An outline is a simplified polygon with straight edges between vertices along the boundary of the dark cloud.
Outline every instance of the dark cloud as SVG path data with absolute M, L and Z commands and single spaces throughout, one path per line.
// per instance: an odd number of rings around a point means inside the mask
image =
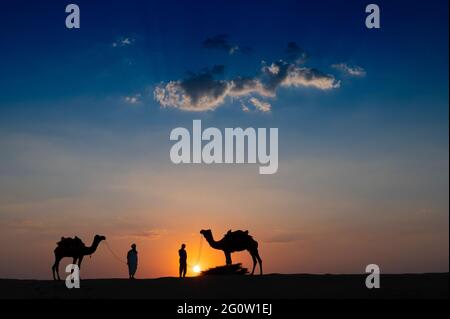
M 188 78 L 180 82 L 180 86 L 188 95 L 191 100 L 191 104 L 197 104 L 206 97 L 210 98 L 215 100 L 220 98 L 223 95 L 227 88 L 227 82 L 220 80 L 215 80 L 213 76 L 217 74 L 215 68 L 198 74 L 194 74 Z
M 230 43 L 228 40 L 228 35 L 226 34 L 222 34 L 212 37 L 208 38 L 202 43 L 202 47 L 204 48 L 211 49 L 215 49 L 224 51 L 231 55 L 236 53 L 237 52 L 243 53 L 244 54 L 248 54 L 252 52 L 252 48 L 251 48 L 247 46 L 240 46 L 236 44 Z
M 218 49 L 228 51 L 231 47 L 231 46 L 228 42 L 228 35 L 224 34 L 220 34 L 210 38 L 208 38 L 203 42 L 202 46 L 205 48 L 214 49 Z
M 298 64 L 302 64 L 303 63 L 307 60 L 308 56 L 308 55 L 305 50 L 299 46 L 296 42 L 289 42 L 285 51 L 286 56 L 285 60 L 289 62 L 294 62 Z

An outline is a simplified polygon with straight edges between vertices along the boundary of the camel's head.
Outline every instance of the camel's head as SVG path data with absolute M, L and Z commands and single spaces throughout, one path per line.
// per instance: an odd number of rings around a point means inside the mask
M 212 235 L 212 231 L 210 229 L 206 230 L 201 229 L 203 230 L 200 231 L 200 235 L 201 234 L 206 238 L 211 237 Z
M 96 242 L 100 242 L 107 239 L 106 238 L 106 237 L 101 235 L 95 235 L 94 241 L 95 240 Z

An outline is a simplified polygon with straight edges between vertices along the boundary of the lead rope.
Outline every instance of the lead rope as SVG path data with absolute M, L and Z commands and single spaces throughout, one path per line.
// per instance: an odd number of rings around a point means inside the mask
M 113 256 L 116 259 L 121 263 L 127 265 L 127 263 L 122 260 L 124 259 L 122 259 L 116 254 L 114 252 L 109 245 L 107 241 L 105 241 L 106 246 L 107 248 Z
M 193 265 L 189 263 L 187 264 L 188 268 L 191 268 L 197 265 L 199 265 L 199 264 L 201 257 L 203 242 L 203 237 L 204 236 L 200 235 L 200 239 L 198 253 L 196 263 Z
M 199 264 L 201 257 L 202 249 L 203 241 L 203 237 L 204 236 L 200 235 L 200 240 L 199 247 L 198 256 L 196 264 L 197 265 Z

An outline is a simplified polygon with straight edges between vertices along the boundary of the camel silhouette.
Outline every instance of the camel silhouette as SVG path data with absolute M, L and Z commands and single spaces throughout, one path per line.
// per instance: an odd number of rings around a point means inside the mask
M 233 232 L 230 230 L 220 241 L 215 241 L 212 234 L 212 232 L 209 228 L 208 230 L 201 230 L 200 232 L 205 238 L 211 247 L 214 249 L 222 250 L 224 252 L 226 260 L 226 265 L 228 266 L 232 264 L 231 255 L 232 252 L 242 251 L 247 250 L 250 254 L 253 260 L 253 268 L 251 273 L 253 276 L 255 269 L 257 261 L 259 264 L 260 272 L 261 276 L 263 274 L 262 265 L 262 261 L 259 255 L 258 250 L 258 242 L 254 240 L 252 236 L 249 235 L 247 231 L 238 230 Z
M 106 237 L 99 235 L 95 235 L 91 246 L 87 247 L 82 241 L 81 239 L 75 236 L 75 238 L 66 238 L 62 237 L 54 251 L 55 261 L 52 267 L 53 279 L 56 280 L 55 273 L 56 271 L 57 279 L 60 280 L 59 271 L 59 264 L 61 260 L 65 257 L 73 257 L 73 264 L 77 264 L 78 261 L 78 266 L 81 270 L 81 264 L 84 256 L 88 255 L 92 255 L 96 250 L 98 246 L 101 241 L 106 239 Z

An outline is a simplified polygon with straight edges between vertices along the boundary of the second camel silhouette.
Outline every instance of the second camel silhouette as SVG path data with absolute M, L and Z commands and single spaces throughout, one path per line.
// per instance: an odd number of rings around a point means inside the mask
M 257 263 L 259 263 L 260 272 L 261 276 L 263 274 L 262 265 L 262 261 L 259 255 L 258 250 L 258 243 L 253 237 L 249 235 L 247 231 L 238 230 L 233 232 L 230 230 L 220 241 L 215 241 L 212 234 L 212 232 L 209 228 L 208 230 L 201 230 L 200 232 L 205 238 L 211 247 L 215 249 L 221 250 L 224 252 L 226 260 L 226 265 L 232 265 L 231 254 L 233 252 L 242 251 L 247 250 L 250 254 L 252 258 L 253 262 L 253 266 L 251 274 L 253 275 Z

